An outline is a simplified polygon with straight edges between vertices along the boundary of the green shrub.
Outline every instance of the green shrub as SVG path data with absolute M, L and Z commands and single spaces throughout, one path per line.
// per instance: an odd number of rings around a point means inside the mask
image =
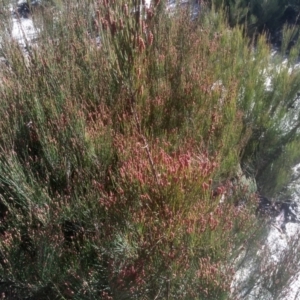
M 1 290 L 8 297 L 32 297 L 36 299 L 208 299 L 227 299 L 234 270 L 233 260 L 241 244 L 254 237 L 260 225 L 254 215 L 256 196 L 246 192 L 248 188 L 239 182 L 239 166 L 242 162 L 254 176 L 257 171 L 261 181 L 270 166 L 281 163 L 284 153 L 296 147 L 298 123 L 286 131 L 280 127 L 290 115 L 286 113 L 297 92 L 298 73 L 296 69 L 291 73 L 283 68 L 277 72 L 270 70 L 270 49 L 263 36 L 254 47 L 241 28 L 228 28 L 223 12 L 204 9 L 196 20 L 190 21 L 188 10 L 180 10 L 170 17 L 164 10 L 162 0 L 148 10 L 138 1 L 120 3 L 116 1 L 65 1 L 59 9 L 46 9 L 34 16 L 35 26 L 40 29 L 36 42 L 27 45 L 26 54 L 6 33 L 2 33 L 2 52 L 10 65 L 1 69 L 0 146 L 0 183 L 1 231 L 4 237 L 1 243 L 1 278 L 11 284 Z M 286 168 L 300 160 L 294 152 Z M 273 89 L 265 89 L 266 77 L 270 77 Z M 286 150 L 276 153 L 279 144 Z M 265 156 L 274 153 L 266 163 Z M 246 198 L 245 207 L 238 206 Z

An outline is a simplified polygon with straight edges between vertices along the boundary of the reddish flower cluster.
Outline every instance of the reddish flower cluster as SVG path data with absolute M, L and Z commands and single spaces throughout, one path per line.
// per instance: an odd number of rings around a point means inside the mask
M 162 187 L 175 186 L 183 191 L 191 184 L 195 183 L 199 184 L 203 181 L 202 185 L 203 190 L 207 190 L 209 188 L 211 181 L 209 178 L 214 172 L 218 165 L 216 161 L 211 160 L 205 152 L 197 155 L 193 154 L 194 151 L 187 146 L 175 152 L 169 153 L 156 141 L 151 146 L 142 144 L 140 141 L 133 137 L 132 139 L 121 140 L 117 141 L 121 157 L 123 158 L 119 169 L 121 178 L 128 180 L 132 183 L 136 182 L 142 186 L 147 185 L 151 187 L 155 185 L 155 177 L 153 173 L 153 166 L 155 169 L 156 175 L 159 181 L 159 185 Z M 147 155 L 146 148 L 147 146 L 151 154 L 151 161 Z M 203 182 L 207 178 L 209 183 Z

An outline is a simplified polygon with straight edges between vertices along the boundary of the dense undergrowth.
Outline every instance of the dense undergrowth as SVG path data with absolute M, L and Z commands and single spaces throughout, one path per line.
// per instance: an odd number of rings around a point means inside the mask
M 278 55 L 273 57 L 263 34 L 253 43 L 243 35 L 243 28 L 229 28 L 221 11 L 203 9 L 197 18 L 191 21 L 188 10 L 179 10 L 170 17 L 163 8 L 164 1 L 154 1 L 148 10 L 138 1 L 65 1 L 58 8 L 44 9 L 32 17 L 40 33 L 34 43 L 28 43 L 25 53 L 18 43 L 12 40 L 6 23 L 1 24 L 1 53 L 9 63 L 1 68 L 0 105 L 0 212 L 1 232 L 0 263 L 1 293 L 8 299 L 227 299 L 235 266 L 233 262 L 241 247 L 260 233 L 260 224 L 255 216 L 256 196 L 248 192 L 248 187 L 240 183 L 240 164 L 249 176 L 256 177 L 260 190 L 270 194 L 280 191 L 290 179 L 289 168 L 299 160 L 298 116 L 293 114 L 292 107 L 297 106 L 297 96 L 300 86 L 300 73 L 293 66 L 298 55 L 297 44 L 291 52 L 287 67 L 269 68 L 273 64 L 280 64 L 284 59 Z M 266 88 L 267 77 L 271 84 Z

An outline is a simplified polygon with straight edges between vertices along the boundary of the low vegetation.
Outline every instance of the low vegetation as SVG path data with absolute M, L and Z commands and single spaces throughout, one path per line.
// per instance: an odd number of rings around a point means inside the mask
M 281 54 L 273 56 L 265 34 L 253 40 L 245 36 L 243 27 L 229 27 L 222 11 L 203 6 L 199 15 L 191 21 L 189 9 L 181 9 L 170 15 L 164 10 L 164 1 L 152 1 L 152 8 L 146 8 L 141 1 L 114 1 L 70 0 L 42 10 L 32 16 L 39 35 L 33 42 L 28 42 L 25 50 L 13 39 L 5 20 L 1 26 L 1 54 L 8 63 L 1 65 L 0 98 L 0 234 L 0 294 L 7 299 L 228 299 L 235 268 L 234 260 L 243 248 L 262 234 L 263 227 L 255 215 L 257 197 L 242 180 L 241 168 L 248 177 L 255 178 L 260 191 L 271 196 L 281 191 L 291 179 L 290 167 L 300 161 L 298 129 L 300 125 L 297 111 L 300 74 L 295 65 L 299 52 L 298 42 L 293 46 L 285 64 Z M 284 30 L 282 54 L 290 38 L 291 27 Z

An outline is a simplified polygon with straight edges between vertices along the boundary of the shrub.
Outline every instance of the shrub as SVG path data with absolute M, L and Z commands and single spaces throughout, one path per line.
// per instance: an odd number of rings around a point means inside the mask
M 11 298 L 120 299 L 225 299 L 228 295 L 234 270 L 233 260 L 245 240 L 254 238 L 260 225 L 254 215 L 255 197 L 239 181 L 239 164 L 243 163 L 263 175 L 268 166 L 279 162 L 284 151 L 277 155 L 276 146 L 281 143 L 289 150 L 296 139 L 298 124 L 274 138 L 275 127 L 285 120 L 284 114 L 293 100 L 298 74 L 296 69 L 291 73 L 283 68 L 274 73 L 269 69 L 271 50 L 262 36 L 255 49 L 240 27 L 229 29 L 222 12 L 204 8 L 198 17 L 191 22 L 188 10 L 178 10 L 171 16 L 164 10 L 163 1 L 154 1 L 151 8 L 147 8 L 139 1 L 119 3 L 115 1 L 65 1 L 60 9 L 46 9 L 34 16 L 36 27 L 40 29 L 35 43 L 28 43 L 26 53 L 3 31 L 2 52 L 9 63 L 8 67 L 1 70 L 1 120 L 0 199 L 3 212 L 0 216 L 3 239 L 1 243 L 1 276 L 7 284 L 2 293 Z M 274 156 L 264 166 L 259 159 L 266 157 L 266 151 L 274 151 Z M 265 89 L 266 76 L 279 85 L 270 90 Z M 299 160 L 296 154 L 290 164 Z

